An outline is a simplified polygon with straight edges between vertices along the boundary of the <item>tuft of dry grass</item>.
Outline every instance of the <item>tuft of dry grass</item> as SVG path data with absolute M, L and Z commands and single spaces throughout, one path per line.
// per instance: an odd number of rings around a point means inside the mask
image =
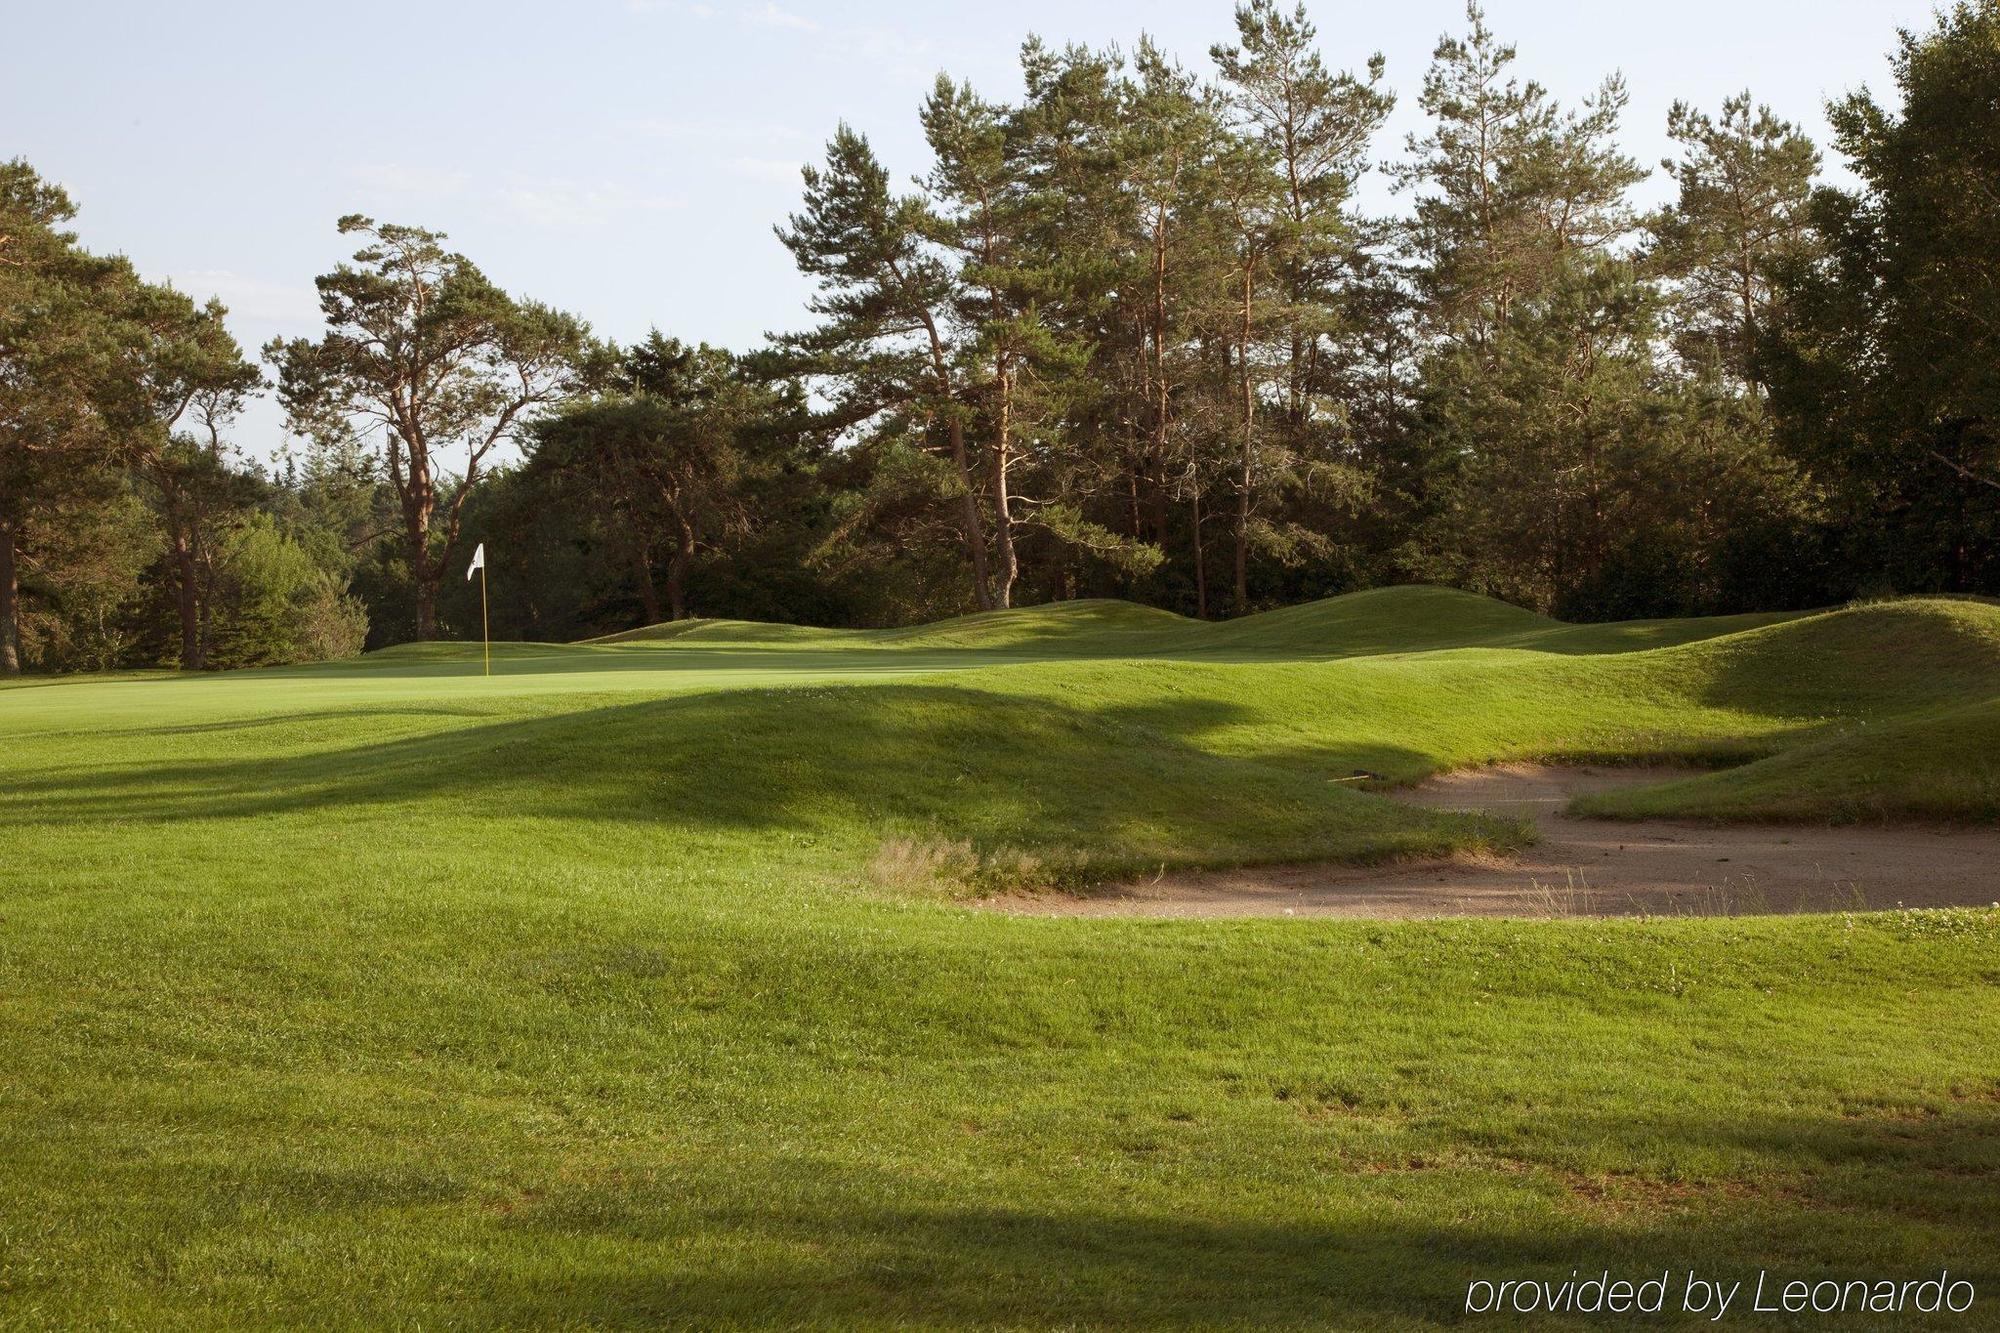
M 867 865 L 868 879 L 879 887 L 905 893 L 962 896 L 959 891 L 978 864 L 978 857 L 969 841 L 934 838 L 899 838 L 883 841 Z
M 1086 878 L 1081 860 L 1044 857 L 1007 847 L 981 851 L 968 841 L 929 836 L 917 838 L 899 837 L 883 841 L 867 865 L 869 880 L 887 890 L 957 899 L 989 897 L 1000 893 L 1078 887 Z

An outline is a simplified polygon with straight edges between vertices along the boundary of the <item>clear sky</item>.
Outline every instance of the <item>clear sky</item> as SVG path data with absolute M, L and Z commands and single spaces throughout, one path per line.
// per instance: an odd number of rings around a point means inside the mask
M 1032 0 L 971 4 L 910 0 L 604 0 L 375 3 L 101 3 L 18 5 L 7 21 L 8 70 L 0 85 L 0 156 L 22 155 L 74 193 L 86 244 L 130 255 L 145 274 L 226 302 L 245 348 L 319 328 L 312 279 L 353 248 L 332 223 L 350 210 L 441 230 L 507 289 L 576 311 L 604 335 L 631 340 L 655 324 L 670 334 L 743 348 L 769 330 L 799 327 L 806 288 L 770 230 L 798 201 L 798 171 L 842 118 L 870 136 L 891 169 L 908 176 L 926 166 L 914 110 L 939 69 L 971 80 L 991 97 L 1017 94 L 1016 52 L 1024 35 L 1130 47 L 1141 31 L 1204 72 L 1209 44 L 1232 36 L 1232 0 Z M 1651 165 L 1667 151 L 1664 117 L 1676 97 L 1711 108 L 1744 86 L 1826 142 L 1823 101 L 1865 82 L 1883 91 L 1897 26 L 1927 26 L 1931 0 L 1489 0 L 1489 23 L 1520 48 L 1519 69 L 1570 101 L 1621 69 L 1633 95 L 1624 135 L 1631 153 Z M 1393 154 L 1420 121 L 1414 97 L 1439 34 L 1463 29 L 1463 0 L 1308 0 L 1328 62 L 1346 68 L 1381 50 L 1401 104 L 1376 156 Z M 280 419 L 265 406 L 238 432 L 253 454 L 270 451 Z

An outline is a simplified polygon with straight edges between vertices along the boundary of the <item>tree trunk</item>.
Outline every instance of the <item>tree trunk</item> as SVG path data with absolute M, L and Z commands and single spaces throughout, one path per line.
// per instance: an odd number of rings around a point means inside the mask
M 197 566 L 192 545 L 184 531 L 175 531 L 171 538 L 171 550 L 177 581 L 177 601 L 181 632 L 181 667 L 188 672 L 204 669 L 205 661 L 202 639 Z
M 953 459 L 962 483 L 961 520 L 972 568 L 976 610 L 991 610 L 993 603 L 984 532 L 973 475 L 965 442 L 963 424 L 954 416 L 948 425 L 948 440 Z
M 1163 204 L 1156 213 L 1154 232 L 1152 313 L 1152 359 L 1149 374 L 1149 386 L 1152 396 L 1151 464 L 1154 484 L 1155 532 L 1164 552 L 1168 535 L 1170 500 L 1167 481 L 1170 397 L 1165 350 L 1167 303 L 1168 242 L 1166 210 Z M 1197 564 L 1199 560 L 1199 541 L 1197 535 Z
M 1018 576 L 1018 562 L 1013 536 L 1014 521 L 1011 514 L 1008 473 L 1011 449 L 1011 381 L 1003 368 L 999 377 L 999 401 L 997 431 L 993 457 L 993 480 L 997 518 L 995 534 L 999 568 L 994 583 L 994 602 L 1003 609 L 1011 607 L 1011 593 Z
M 428 642 L 437 639 L 437 625 L 436 608 L 438 597 L 439 581 L 434 571 L 427 570 L 421 573 L 414 573 L 416 604 L 416 639 L 421 642 Z
M 1192 512 L 1193 528 L 1192 537 L 1193 559 L 1197 599 L 1197 619 L 1207 619 L 1207 592 L 1205 562 L 1202 537 L 1202 512 L 1200 491 L 1196 490 L 1192 499 Z
M 694 552 L 694 535 L 684 521 L 678 531 L 675 553 L 670 559 L 667 581 L 667 588 L 671 620 L 678 621 L 685 619 L 687 614 L 685 591 L 687 571 Z
M 1253 478 L 1253 436 L 1255 421 L 1255 397 L 1251 361 L 1253 272 L 1246 262 L 1243 273 L 1241 324 L 1241 340 L 1239 350 L 1243 417 L 1241 426 L 1243 431 L 1236 511 L 1234 563 L 1234 597 L 1238 615 L 1248 612 L 1247 573 L 1249 536 L 1248 532 Z
M 635 538 L 631 545 L 631 557 L 635 582 L 642 605 L 642 610 L 648 624 L 660 623 L 662 608 L 658 592 L 653 579 L 651 562 L 644 539 Z
M 437 605 L 442 568 L 431 552 L 430 533 L 435 506 L 435 497 L 431 482 L 427 452 L 412 445 L 409 449 L 409 473 L 406 481 L 399 482 L 405 528 L 405 543 L 416 600 L 416 639 L 427 643 L 437 638 Z
M 0 518 L 0 675 L 10 676 L 19 674 L 21 669 L 18 620 L 18 580 L 15 535 L 12 523 Z
M 1152 444 L 1155 466 L 1164 467 L 1166 458 L 1170 399 L 1164 347 L 1167 313 L 1166 282 L 1168 254 L 1165 217 L 1163 209 L 1155 228 L 1153 312 L 1153 359 L 1151 387 L 1155 396 Z
M 963 423 L 954 409 L 956 402 L 943 342 L 930 311 L 920 308 L 917 313 L 928 337 L 933 376 L 940 396 L 948 405 L 949 417 L 947 425 L 948 446 L 963 490 L 960 506 L 962 528 L 972 568 L 976 610 L 991 610 L 992 600 L 983 522 L 981 518 L 973 471 L 965 441 Z

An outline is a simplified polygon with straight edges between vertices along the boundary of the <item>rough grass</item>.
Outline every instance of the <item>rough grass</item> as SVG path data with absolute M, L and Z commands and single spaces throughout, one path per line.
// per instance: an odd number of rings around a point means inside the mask
M 1744 815 L 1786 793 L 1793 813 L 1835 818 L 1861 793 L 1881 812 L 1945 814 L 1936 793 L 1977 789 L 2000 673 L 2000 610 L 1967 602 L 1899 603 L 1816 616 L 1573 628 L 1439 590 L 1412 589 L 1208 627 L 1102 602 L 874 635 L 702 625 L 650 643 L 505 646 L 489 680 L 463 645 L 400 650 L 348 665 L 204 678 L 45 683 L 0 697 L 0 1325 L 45 1327 L 839 1325 L 1427 1327 L 1455 1322 L 1470 1278 L 1597 1270 L 1923 1276 L 1943 1266 L 1980 1284 L 1976 1327 L 2000 1289 L 2000 912 L 1599 923 L 1044 920 L 965 911 L 949 895 L 1028 875 L 1076 883 L 1141 865 L 1431 851 L 1513 837 L 1505 826 L 1420 813 L 1331 781 L 1361 766 L 1401 781 L 1456 764 L 1567 754 L 1758 758 L 1650 799 Z

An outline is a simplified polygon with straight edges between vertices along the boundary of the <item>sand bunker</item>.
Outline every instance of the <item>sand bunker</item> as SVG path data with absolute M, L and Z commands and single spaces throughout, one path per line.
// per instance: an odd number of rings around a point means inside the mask
M 1712 915 L 1991 904 L 2000 900 L 2000 830 L 1908 825 L 1722 825 L 1670 820 L 1620 821 L 1571 817 L 1563 811 L 1572 797 L 1617 786 L 1662 782 L 1686 774 L 1669 768 L 1505 766 L 1451 774 L 1398 794 L 1400 799 L 1437 808 L 1479 810 L 1534 820 L 1543 842 L 1509 859 L 1405 863 L 1373 868 L 1312 864 L 1204 872 L 1172 872 L 1152 880 L 1107 887 L 1086 898 L 1054 895 L 996 903 L 1006 910 L 1038 914 L 1203 917 L 1285 915 L 1358 917 Z

